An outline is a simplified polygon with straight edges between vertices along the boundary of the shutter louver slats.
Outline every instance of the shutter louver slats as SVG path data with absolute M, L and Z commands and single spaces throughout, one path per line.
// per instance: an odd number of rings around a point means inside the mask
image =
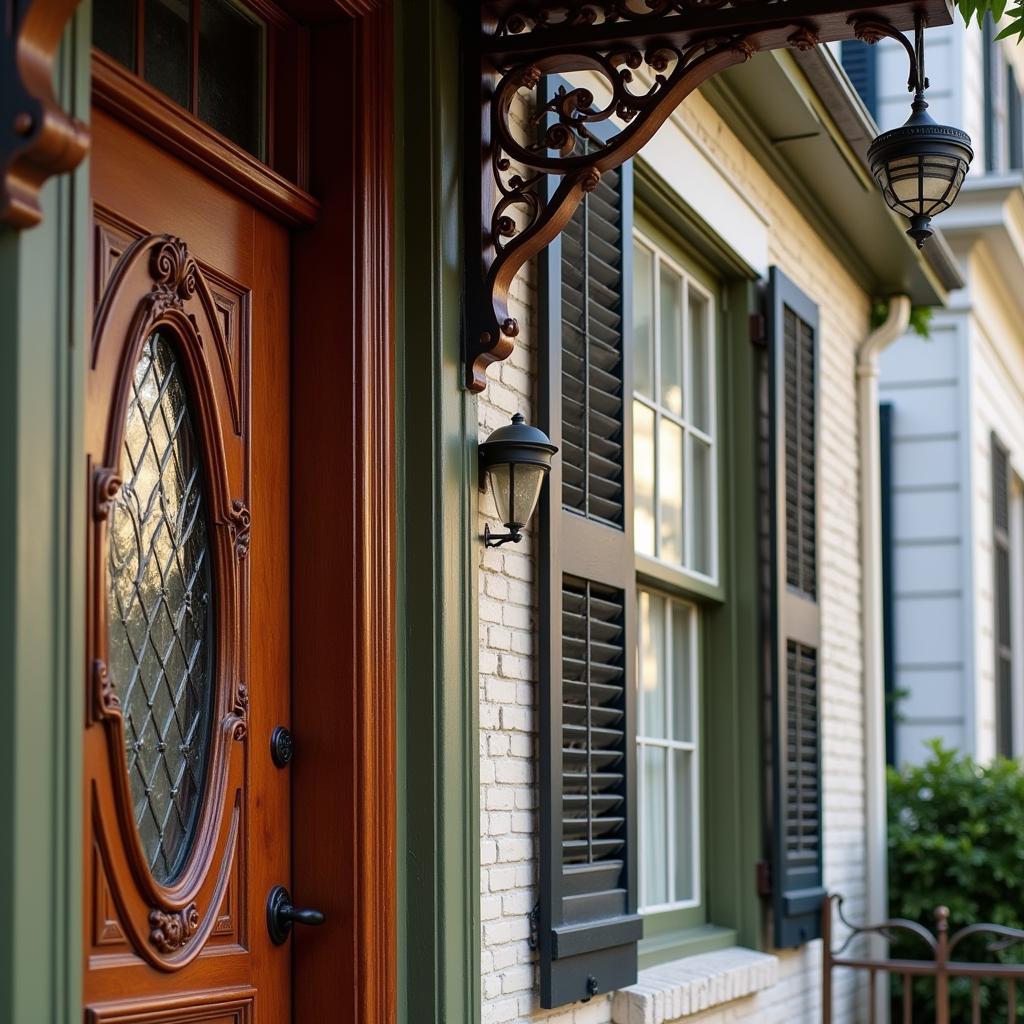
M 623 203 L 621 192 L 622 174 L 604 175 L 596 190 L 586 196 L 574 214 L 561 247 L 562 397 L 562 420 L 564 436 L 572 442 L 563 452 L 563 506 L 617 525 L 623 525 L 622 435 L 623 431 L 623 297 L 624 289 L 622 237 Z
M 817 528 L 818 308 L 774 267 L 770 284 L 772 347 L 766 391 L 770 442 L 766 454 L 771 515 L 767 590 L 774 629 L 771 636 L 770 685 L 773 714 L 773 772 L 772 879 L 775 942 L 779 948 L 798 945 L 820 936 L 820 907 L 825 894 L 822 884 L 822 821 Z
M 631 323 L 630 284 L 632 223 L 632 168 L 604 172 L 596 190 L 586 195 L 564 231 L 541 258 L 540 288 L 544 315 L 540 385 L 543 426 L 561 448 L 540 505 L 542 537 L 541 580 L 541 848 L 539 940 L 542 1008 L 554 1008 L 635 983 L 642 921 L 636 912 L 634 663 L 635 575 L 632 531 L 630 366 L 624 358 L 624 325 Z
M 875 46 L 856 40 L 846 40 L 841 43 L 841 62 L 843 67 L 872 117 L 877 119 L 878 93 L 877 70 L 878 51 Z

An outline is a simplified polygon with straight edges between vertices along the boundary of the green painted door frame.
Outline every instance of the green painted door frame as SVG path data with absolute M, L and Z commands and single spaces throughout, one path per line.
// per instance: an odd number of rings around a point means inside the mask
M 4 712 L 0 719 L 0 901 L 7 916 L 0 934 L 0 1020 L 28 1024 L 79 1024 L 82 932 L 81 745 L 84 659 L 85 471 L 82 434 L 87 333 L 85 320 L 88 237 L 88 170 L 85 164 L 73 174 L 52 179 L 42 190 L 43 223 L 22 233 L 0 228 L 0 468 L 7 498 L 0 506 L 0 675 Z M 85 0 L 68 29 L 55 74 L 60 105 L 85 121 L 88 117 L 90 4 Z
M 399 720 L 398 724 L 399 954 L 399 1019 L 402 1024 L 470 1024 L 480 1017 L 479 782 L 477 648 L 477 402 L 461 386 L 460 347 L 462 292 L 460 21 L 454 0 L 398 0 L 396 7 L 397 140 L 396 165 L 399 493 Z

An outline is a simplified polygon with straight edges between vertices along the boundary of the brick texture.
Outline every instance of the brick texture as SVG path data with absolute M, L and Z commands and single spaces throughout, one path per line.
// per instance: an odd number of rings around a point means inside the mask
M 821 315 L 822 436 L 820 450 L 822 671 L 826 885 L 847 895 L 847 912 L 856 918 L 864 904 L 864 765 L 855 353 L 868 324 L 869 300 L 833 252 L 705 101 L 694 95 L 663 129 L 699 147 L 736 189 L 737 201 L 768 226 L 767 265 L 776 264 L 819 304 Z M 524 1024 L 541 1020 L 559 1024 L 611 1024 L 612 1000 L 609 996 L 553 1011 L 539 1011 L 535 955 L 529 948 L 528 913 L 537 900 L 536 688 L 538 675 L 534 639 L 538 629 L 532 529 L 520 545 L 479 551 L 482 1017 L 484 1024 Z M 762 991 L 685 1019 L 704 1022 L 816 1022 L 820 1020 L 820 947 L 816 942 L 800 951 L 778 953 L 777 980 Z M 490 368 L 488 386 L 477 407 L 481 440 L 518 410 L 535 420 L 536 276 L 530 267 L 514 283 L 511 301 L 522 330 L 511 358 Z M 836 1022 L 858 1021 L 861 991 L 840 974 L 835 995 Z M 481 499 L 480 526 L 494 522 L 490 495 Z

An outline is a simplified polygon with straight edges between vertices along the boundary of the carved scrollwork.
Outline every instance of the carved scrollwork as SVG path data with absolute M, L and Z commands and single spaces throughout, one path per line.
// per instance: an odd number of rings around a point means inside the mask
M 197 269 L 194 259 L 190 256 L 186 243 L 179 238 L 168 237 L 163 243 L 153 248 L 150 263 L 150 271 L 154 281 L 153 296 L 154 312 L 158 313 L 171 308 L 182 308 L 184 302 L 195 293 L 197 285 Z
M 121 705 L 114 682 L 110 677 L 107 663 L 101 659 L 95 659 L 93 663 L 93 683 L 94 701 L 97 717 L 102 718 L 109 717 L 121 714 Z
M 94 474 L 94 494 L 93 513 L 96 520 L 101 522 L 106 520 L 112 510 L 118 494 L 121 489 L 123 482 L 119 471 L 109 467 L 98 467 Z
M 235 499 L 228 514 L 235 552 L 240 559 L 247 556 L 249 550 L 251 526 L 251 514 L 245 502 L 240 499 Z
M 239 683 L 229 720 L 229 725 L 232 737 L 237 741 L 244 740 L 247 735 L 249 706 L 249 697 L 246 683 Z
M 705 11 L 741 8 L 761 4 L 761 0 L 567 0 L 561 3 L 551 4 L 526 1 L 515 6 L 500 19 L 498 31 L 501 35 L 518 35 L 550 29 L 628 23 L 642 23 L 674 14 L 681 15 Z
M 168 955 L 176 952 L 186 945 L 199 928 L 200 920 L 196 904 L 192 903 L 179 912 L 166 912 L 159 909 L 152 910 L 149 915 L 150 932 L 149 941 L 160 953 Z

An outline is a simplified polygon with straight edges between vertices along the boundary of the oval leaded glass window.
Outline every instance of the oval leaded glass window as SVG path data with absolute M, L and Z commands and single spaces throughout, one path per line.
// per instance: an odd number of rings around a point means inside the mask
M 148 338 L 134 372 L 126 416 L 120 471 L 124 481 L 109 516 L 108 601 L 109 670 L 119 690 L 125 731 L 125 755 L 136 826 L 153 876 L 161 885 L 171 883 L 180 872 L 194 841 L 210 752 L 214 682 L 213 580 L 203 466 L 186 380 L 171 333 L 158 330 Z

